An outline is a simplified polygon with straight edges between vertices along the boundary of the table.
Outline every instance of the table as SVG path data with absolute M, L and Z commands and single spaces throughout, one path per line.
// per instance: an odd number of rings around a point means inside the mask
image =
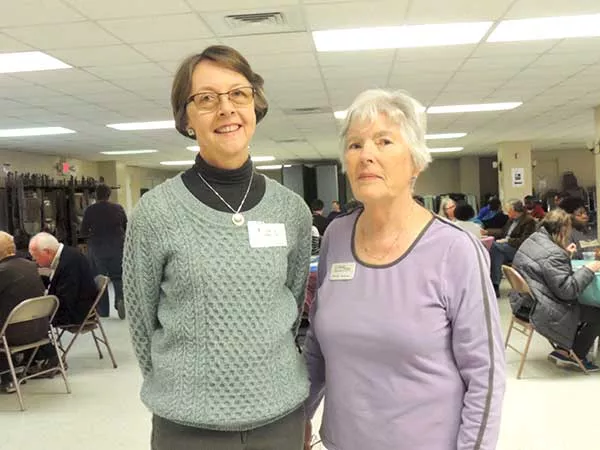
M 596 307 L 600 307 L 600 272 L 596 272 L 594 281 L 583 291 L 579 298 L 579 303 L 587 305 Z M 571 264 L 574 270 L 577 270 L 592 261 L 590 260 L 572 260 Z

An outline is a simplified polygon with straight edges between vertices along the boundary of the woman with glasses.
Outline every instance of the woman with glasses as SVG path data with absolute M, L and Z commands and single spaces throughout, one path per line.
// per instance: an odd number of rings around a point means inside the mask
M 449 197 L 443 197 L 441 201 L 439 210 L 438 214 L 443 217 L 451 221 L 455 221 L 456 219 L 455 215 L 456 205 L 455 201 Z
M 142 399 L 153 414 L 152 450 L 209 449 L 299 450 L 303 447 L 304 431 L 303 403 L 308 394 L 307 371 L 295 342 L 310 262 L 311 246 L 311 214 L 303 199 L 281 185 L 254 172 L 248 148 L 258 122 L 265 117 L 268 107 L 263 88 L 263 79 L 253 71 L 244 57 L 231 47 L 213 46 L 184 60 L 174 78 L 171 100 L 177 130 L 200 146 L 194 166 L 145 194 L 135 209 L 127 235 L 124 260 L 124 289 L 134 349 L 143 373 Z
M 572 226 L 572 230 L 570 243 L 575 244 L 576 248 L 575 252 L 573 254 L 573 259 L 583 259 L 583 250 L 581 246 L 581 241 L 588 239 L 589 240 L 593 240 L 587 236 L 589 220 L 589 216 L 583 200 L 581 198 L 573 197 L 568 197 L 559 202 L 559 208 L 571 215 Z

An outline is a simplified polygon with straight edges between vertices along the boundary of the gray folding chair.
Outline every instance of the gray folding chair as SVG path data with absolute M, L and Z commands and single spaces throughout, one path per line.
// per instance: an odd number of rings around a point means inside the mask
M 100 317 L 97 312 L 97 306 L 107 288 L 109 281 L 109 277 L 102 275 L 97 275 L 95 280 L 98 291 L 95 299 L 83 322 L 79 324 L 59 325 L 60 333 L 58 339 L 58 344 L 62 352 L 62 358 L 65 363 L 67 355 L 77 338 L 81 335 L 87 333 L 91 334 L 98 352 L 99 359 L 103 359 L 103 355 L 100 348 L 99 343 L 104 344 L 112 361 L 113 367 L 117 369 L 117 364 L 115 359 L 106 334 L 101 323 Z M 67 331 L 73 334 L 67 346 L 63 346 L 62 341 L 63 336 Z M 102 337 L 96 336 L 96 330 L 100 331 Z
M 524 368 L 525 362 L 535 330 L 533 324 L 527 319 L 513 314 L 511 320 L 505 343 L 505 348 L 510 348 L 521 355 L 521 360 L 516 379 L 520 379 Z M 511 266 L 503 265 L 502 270 L 510 284 L 512 289 L 519 294 L 531 296 L 531 291 L 525 279 Z M 513 330 L 523 334 L 527 339 L 525 349 L 521 351 L 510 344 L 510 338 Z M 572 349 L 568 349 L 569 357 L 576 361 L 581 370 L 587 375 L 589 374 L 582 362 L 573 351 Z M 550 343 L 555 350 L 557 347 L 551 340 Z
M 22 412 L 25 410 L 23 399 L 20 387 L 21 383 L 31 378 L 35 378 L 48 373 L 60 372 L 66 387 L 67 393 L 71 392 L 68 382 L 64 365 L 62 359 L 58 357 L 58 366 L 46 369 L 27 376 L 28 370 L 41 346 L 51 343 L 58 355 L 58 344 L 55 330 L 52 324 L 52 320 L 59 306 L 59 301 L 56 296 L 51 295 L 25 300 L 13 308 L 0 332 L 2 343 L 0 352 L 5 354 Z M 7 331 L 11 326 L 39 320 L 47 320 L 48 326 L 48 333 L 46 337 L 23 344 L 17 345 L 9 345 L 7 338 Z M 12 355 L 31 349 L 32 353 L 23 371 L 17 375 Z

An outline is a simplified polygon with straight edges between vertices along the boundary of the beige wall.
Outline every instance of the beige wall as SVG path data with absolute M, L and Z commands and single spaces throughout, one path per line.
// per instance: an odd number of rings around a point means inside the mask
M 537 151 L 532 153 L 532 160 L 536 161 L 537 165 L 533 170 L 534 178 L 537 183 L 543 178 L 547 178 L 548 182 L 548 189 L 560 189 L 560 177 L 566 171 L 572 171 L 577 178 L 580 186 L 586 187 L 595 185 L 595 162 L 594 155 L 589 151 L 585 149 L 569 149 L 571 150 L 548 151 Z M 554 164 L 548 164 L 551 160 Z
M 460 164 L 459 159 L 436 159 L 431 164 L 418 178 L 415 187 L 415 194 L 422 195 L 432 195 L 455 192 L 460 192 L 461 187 L 460 176 Z
M 460 188 L 459 192 L 467 194 L 472 194 L 479 198 L 480 188 L 479 157 L 478 156 L 468 156 L 459 158 L 459 170 Z
M 111 199 L 123 205 L 129 213 L 139 199 L 141 188 L 150 189 L 176 175 L 178 171 L 171 171 L 130 166 L 112 161 L 95 162 L 66 158 L 67 161 L 75 166 L 74 176 L 81 177 L 92 177 L 98 180 L 100 176 L 104 177 L 106 183 L 111 186 L 120 186 L 119 190 L 114 190 Z M 0 164 L 9 163 L 9 171 L 21 173 L 35 173 L 48 175 L 56 179 L 61 178 L 54 166 L 61 160 L 61 156 L 34 153 L 6 151 L 0 150 Z
M 505 142 L 498 145 L 498 161 L 503 170 L 499 173 L 499 193 L 501 201 L 506 201 L 510 199 L 522 199 L 527 195 L 532 193 L 533 182 L 531 148 L 531 142 Z M 513 185 L 513 169 L 520 169 L 523 173 L 522 185 Z
M 56 155 L 49 155 L 36 153 L 20 152 L 0 150 L 0 164 L 10 163 L 9 171 L 21 173 L 35 173 L 47 175 L 57 179 L 61 178 L 54 166 L 63 158 Z M 98 163 L 69 158 L 65 160 L 74 165 L 76 170 L 73 174 L 78 177 L 84 176 L 98 178 Z

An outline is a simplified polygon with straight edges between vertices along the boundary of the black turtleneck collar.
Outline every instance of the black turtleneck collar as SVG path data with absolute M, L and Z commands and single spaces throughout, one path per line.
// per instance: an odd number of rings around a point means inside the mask
M 252 177 L 254 168 L 250 158 L 239 168 L 231 170 L 214 167 L 207 162 L 198 153 L 194 166 L 182 174 L 182 180 L 189 191 L 199 200 L 208 206 L 219 211 L 226 212 L 232 212 L 202 180 L 199 175 L 235 209 L 237 210 L 248 188 L 248 184 L 252 178 L 252 185 L 241 211 L 246 211 L 257 205 L 264 195 L 266 188 L 266 183 L 263 176 L 256 173 Z
M 212 166 L 201 157 L 199 153 L 198 153 L 195 159 L 195 163 L 193 169 L 212 185 L 213 183 L 220 184 L 235 184 L 244 183 L 249 181 L 253 171 L 253 165 L 250 156 L 240 168 L 230 170 L 228 169 L 223 169 Z

